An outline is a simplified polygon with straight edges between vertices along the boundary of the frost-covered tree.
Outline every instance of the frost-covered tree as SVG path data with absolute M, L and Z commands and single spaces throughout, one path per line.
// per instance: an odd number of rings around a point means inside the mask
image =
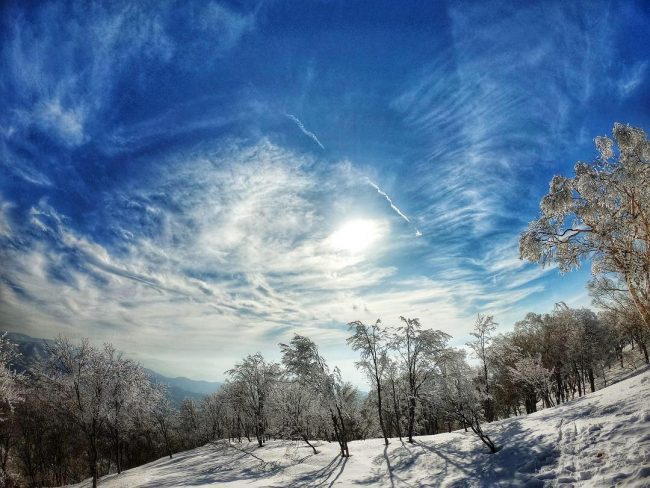
M 225 398 L 222 391 L 218 391 L 204 397 L 201 401 L 199 407 L 200 426 L 202 442 L 206 443 L 223 437 L 226 420 L 227 407 Z
M 182 401 L 178 411 L 178 424 L 179 434 L 183 441 L 184 447 L 187 449 L 195 447 L 200 443 L 199 416 L 197 402 L 192 398 L 186 397 Z
M 250 422 L 248 418 L 248 413 L 244 411 L 244 407 L 246 392 L 243 383 L 236 381 L 227 381 L 220 390 L 220 395 L 224 397 L 226 419 L 227 419 L 229 439 L 237 439 L 240 443 L 243 435 L 250 441 Z
M 23 400 L 23 394 L 20 382 L 22 375 L 17 373 L 13 366 L 13 363 L 19 355 L 16 346 L 16 345 L 6 338 L 6 333 L 0 336 L 0 421 L 6 420 L 13 411 L 16 404 Z
M 159 432 L 163 439 L 166 452 L 171 460 L 173 456 L 172 449 L 172 426 L 174 423 L 176 413 L 171 404 L 168 394 L 168 386 L 160 384 L 155 384 L 146 392 L 145 401 L 151 418 L 157 431 Z
M 241 384 L 244 394 L 242 398 L 243 402 L 243 407 L 247 412 L 253 416 L 255 424 L 255 433 L 259 447 L 263 447 L 265 440 L 265 430 L 267 421 L 265 409 L 267 400 L 273 387 L 279 376 L 280 372 L 278 363 L 266 362 L 261 354 L 257 354 L 248 356 L 227 372 L 233 380 Z
M 318 400 L 314 391 L 305 387 L 296 381 L 284 381 L 279 383 L 273 392 L 271 399 L 271 412 L 274 425 L 274 432 L 278 437 L 303 440 L 312 450 L 314 454 L 318 453 L 315 446 L 311 443 L 310 439 L 314 439 L 316 434 L 323 429 L 323 413 Z
M 510 373 L 514 381 L 525 394 L 526 403 L 525 405 L 527 413 L 534 413 L 537 409 L 537 398 L 543 399 L 546 406 L 553 406 L 551 399 L 551 381 L 552 372 L 542 366 L 541 355 L 533 356 L 527 355 L 517 360 L 514 366 L 510 368 Z
M 146 407 L 141 402 L 146 395 L 146 391 L 150 386 L 149 378 L 143 367 L 134 361 L 126 358 L 111 345 L 106 344 L 103 353 L 110 369 L 110 375 L 108 381 L 108 395 L 107 424 L 112 437 L 114 456 L 117 472 L 121 473 L 122 468 L 121 457 L 121 443 L 131 420 L 138 414 L 136 413 Z
M 494 403 L 495 412 L 499 415 L 506 418 L 510 416 L 519 414 L 519 408 L 522 398 L 520 387 L 513 381 L 510 371 L 520 357 L 520 348 L 513 342 L 511 334 L 503 334 L 494 337 L 489 348 L 489 352 L 492 363 L 492 370 L 493 386 L 492 390 Z
M 439 379 L 441 404 L 450 417 L 454 418 L 463 425 L 469 427 L 489 449 L 491 453 L 496 453 L 499 449 L 491 438 L 482 428 L 483 394 L 476 387 L 472 380 L 475 374 L 465 360 L 465 352 L 461 350 L 448 350 L 440 357 L 441 373 Z
M 15 344 L 7 340 L 6 333 L 0 336 L 0 486 L 10 485 L 11 481 L 11 476 L 7 470 L 11 446 L 14 434 L 12 431 L 9 419 L 18 403 L 22 402 L 24 398 L 24 393 L 22 385 L 20 383 L 23 378 L 23 375 L 17 373 L 13 367 L 13 362 L 19 355 Z
M 592 257 L 593 272 L 601 282 L 601 287 L 627 291 L 646 326 L 650 329 L 650 144 L 644 130 L 617 123 L 613 129 L 613 139 L 598 136 L 595 141 L 600 157 L 592 163 L 577 162 L 574 177 L 554 176 L 550 184 L 549 192 L 541 201 L 541 216 L 532 222 L 520 238 L 520 257 L 544 265 L 557 263 L 562 272 L 578 267 L 583 259 Z
M 590 293 L 594 299 L 594 303 L 603 310 L 599 317 L 602 324 L 611 325 L 609 339 L 614 341 L 616 348 L 616 355 L 623 367 L 623 348 L 630 340 L 637 345 L 643 353 L 646 364 L 650 363 L 650 357 L 648 351 L 650 344 L 650 328 L 645 326 L 643 319 L 628 294 L 616 289 L 609 288 L 600 280 L 594 280 L 590 285 Z
M 336 439 L 339 444 L 341 457 L 349 457 L 348 443 L 350 439 L 350 414 L 349 403 L 351 399 L 349 386 L 343 382 L 338 367 L 331 371 L 325 360 L 321 355 L 315 343 L 306 337 L 296 334 L 288 344 L 280 344 L 282 352 L 282 362 L 288 373 L 294 375 L 297 381 L 305 388 L 311 388 L 317 395 L 323 406 L 327 410 Z
M 396 433 L 400 440 L 402 439 L 402 428 L 401 424 L 403 415 L 402 416 L 403 396 L 403 383 L 401 380 L 398 364 L 395 360 L 389 357 L 387 360 L 386 373 L 386 386 L 390 396 L 392 407 L 393 426 Z
M 400 365 L 404 373 L 408 395 L 408 414 L 407 433 L 409 442 L 413 443 L 413 436 L 415 427 L 416 407 L 421 389 L 426 382 L 435 372 L 436 362 L 440 354 L 445 350 L 447 341 L 451 337 L 440 330 L 423 329 L 418 319 L 399 317 L 404 325 L 399 327 L 392 336 L 389 346 L 396 352 L 400 359 Z
M 100 350 L 94 347 L 84 338 L 78 346 L 64 338 L 60 337 L 48 347 L 49 357 L 43 371 L 42 379 L 52 393 L 51 399 L 52 404 L 58 415 L 69 418 L 84 434 L 87 444 L 87 453 L 93 488 L 97 486 L 99 474 L 98 468 L 100 441 L 100 436 L 107 423 L 109 404 L 112 367 Z
M 373 325 L 367 325 L 360 321 L 351 322 L 349 326 L 354 334 L 346 340 L 356 352 L 360 350 L 361 360 L 356 363 L 357 367 L 361 368 L 370 380 L 376 391 L 378 418 L 385 445 L 389 444 L 387 432 L 384 421 L 383 402 L 382 402 L 384 374 L 387 364 L 388 357 L 387 354 L 388 347 L 385 339 L 385 333 L 381 325 L 381 321 L 378 319 Z
M 485 419 L 489 422 L 493 421 L 494 416 L 490 385 L 489 369 L 490 365 L 489 348 L 492 338 L 492 333 L 496 330 L 497 324 L 494 320 L 494 316 L 478 314 L 477 318 L 474 325 L 474 329 L 470 334 L 475 338 L 467 344 L 480 362 L 481 367 L 480 384 L 481 392 L 484 397 L 484 411 Z

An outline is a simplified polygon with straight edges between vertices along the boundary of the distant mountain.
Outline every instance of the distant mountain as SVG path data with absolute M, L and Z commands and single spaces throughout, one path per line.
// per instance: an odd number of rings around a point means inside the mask
M 168 385 L 170 398 L 177 407 L 186 398 L 190 398 L 196 400 L 200 400 L 205 396 L 218 390 L 223 384 L 219 382 L 214 382 L 195 380 L 184 377 L 169 378 L 145 367 L 153 382 Z M 6 337 L 18 346 L 21 356 L 15 365 L 18 371 L 24 371 L 30 367 L 34 363 L 47 357 L 47 344 L 53 342 L 50 340 L 35 338 L 29 336 L 21 333 L 9 332 Z
M 167 384 L 170 387 L 178 388 L 190 392 L 201 395 L 207 395 L 213 393 L 221 387 L 222 383 L 218 382 L 213 382 L 198 380 L 194 380 L 184 377 L 169 378 L 149 369 L 145 369 L 151 376 L 154 381 Z
M 178 406 L 186 398 L 190 398 L 195 400 L 199 400 L 208 395 L 218 390 L 223 384 L 219 382 L 211 382 L 198 380 L 194 380 L 184 377 L 169 378 L 149 369 L 145 369 L 150 375 L 153 382 L 167 385 L 169 389 L 169 394 L 172 402 Z
M 53 341 L 38 338 L 34 338 L 21 333 L 8 332 L 6 336 L 10 341 L 16 344 L 21 355 L 17 360 L 14 365 L 19 372 L 23 372 L 36 362 L 46 358 L 48 356 L 46 345 Z

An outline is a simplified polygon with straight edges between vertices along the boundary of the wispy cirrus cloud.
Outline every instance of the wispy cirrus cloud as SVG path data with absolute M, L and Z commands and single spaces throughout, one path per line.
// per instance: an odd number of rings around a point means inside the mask
M 379 243 L 369 255 L 334 248 L 327 242 L 355 203 L 331 197 L 337 190 L 362 183 L 346 180 L 347 172 L 336 169 L 321 171 L 307 158 L 286 151 L 264 140 L 255 146 L 235 146 L 212 153 L 201 152 L 163 163 L 167 173 L 152 186 L 129 185 L 102 197 L 105 213 L 94 216 L 114 239 L 109 246 L 92 240 L 71 228 L 69 219 L 43 200 L 31 208 L 29 224 L 20 230 L 26 240 L 20 248 L 6 247 L 4 257 L 16 265 L 2 272 L 3 311 L 0 319 L 6 327 L 14 317 L 25 315 L 27 329 L 36 335 L 45 335 L 48 328 L 64 319 L 68 331 L 83 327 L 99 339 L 111 339 L 128 325 L 132 341 L 145 341 L 143 334 L 156 334 L 163 338 L 215 324 L 187 345 L 198 348 L 208 334 L 215 342 L 234 331 L 248 347 L 263 345 L 279 326 L 300 327 L 309 322 L 315 330 L 332 321 L 342 325 L 353 318 L 354 304 L 365 299 L 366 290 L 380 285 L 395 273 L 395 268 L 376 264 L 386 244 Z M 318 335 L 326 344 L 339 343 L 346 328 L 323 328 Z M 322 305 L 329 302 L 342 304 L 336 312 Z M 228 354 L 244 354 L 230 344 Z M 196 372 L 206 364 L 192 365 Z M 151 347 L 161 347 L 156 340 Z M 35 307 L 39 313 L 27 312 Z
M 606 12 L 586 18 L 558 3 L 551 4 L 542 12 L 532 6 L 504 12 L 479 4 L 448 9 L 450 46 L 439 54 L 439 58 L 418 72 L 391 103 L 412 136 L 423 143 L 418 158 L 407 170 L 402 183 L 419 202 L 417 225 L 430 239 L 436 280 L 448 282 L 448 277 L 458 276 L 462 287 L 473 287 L 458 295 L 469 292 L 476 300 L 463 300 L 471 310 L 504 313 L 533 295 L 545 292 L 545 280 L 554 270 L 539 270 L 518 260 L 517 235 L 525 226 L 526 219 L 536 216 L 536 204 L 546 185 L 531 186 L 531 178 L 572 167 L 573 161 L 556 161 L 554 154 L 569 153 L 583 132 L 575 117 L 624 78 L 614 70 L 603 76 L 601 59 L 612 55 L 614 28 Z
M 624 70 L 623 74 L 618 82 L 618 90 L 621 97 L 625 98 L 635 91 L 643 82 L 645 80 L 648 63 L 648 61 L 643 61 L 634 64 L 627 69 Z
M 424 4 L 405 7 L 379 2 L 371 12 L 265 3 L 191 2 L 158 4 L 119 2 L 23 4 L 10 2 L 1 6 L 0 52 L 6 68 L 0 77 L 0 256 L 6 265 L 0 268 L 0 325 L 47 337 L 61 333 L 111 341 L 151 366 L 167 372 L 214 379 L 244 354 L 259 350 L 273 357 L 275 343 L 295 332 L 311 335 L 355 377 L 354 353 L 343 346 L 349 320 L 382 318 L 388 324 L 405 314 L 453 334 L 457 344 L 463 344 L 477 312 L 495 313 L 504 330 L 529 310 L 543 311 L 568 295 L 579 305 L 586 273 L 558 280 L 556 270 L 542 270 L 517 260 L 517 236 L 534 215 L 551 173 L 571 171 L 575 160 L 590 157 L 592 135 L 605 132 L 620 114 L 642 119 L 648 55 L 632 49 L 631 32 L 641 32 L 646 16 L 636 5 L 549 2 L 543 6 Z M 377 24 L 374 9 L 391 22 Z M 322 19 L 303 29 L 305 17 Z

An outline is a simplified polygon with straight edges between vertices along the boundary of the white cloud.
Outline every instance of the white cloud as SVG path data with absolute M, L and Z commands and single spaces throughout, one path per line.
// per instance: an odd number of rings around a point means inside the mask
M 11 227 L 9 212 L 14 205 L 9 202 L 4 200 L 0 194 L 0 238 L 3 237 L 7 238 L 11 236 L 12 232 Z
M 620 80 L 618 82 L 618 90 L 621 98 L 626 98 L 632 94 L 642 83 L 645 79 L 645 75 L 648 63 L 647 61 L 646 61 L 636 63 L 629 67 L 623 67 L 623 73 Z
M 129 350 L 129 344 L 139 344 L 138 357 L 155 357 L 154 350 L 164 342 L 183 334 L 183 347 L 201 350 L 202 357 L 180 355 L 175 368 L 188 374 L 211 360 L 216 344 L 229 342 L 216 375 L 233 363 L 234 355 L 269 346 L 269 341 L 278 342 L 287 326 L 319 331 L 318 337 L 341 338 L 341 328 L 328 326 L 331 321 L 341 325 L 355 318 L 351 303 L 363 300 L 369 288 L 380 286 L 397 271 L 393 267 L 377 264 L 377 259 L 396 244 L 383 242 L 388 228 L 382 219 L 374 218 L 378 226 L 377 242 L 361 253 L 330 246 L 331 236 L 347 216 L 348 203 L 331 190 L 347 187 L 346 175 L 335 170 L 322 174 L 310 161 L 264 141 L 254 146 L 220 151 L 218 155 L 201 154 L 175 162 L 165 161 L 168 169 L 154 187 L 131 186 L 107 196 L 104 204 L 113 214 L 107 225 L 120 225 L 121 242 L 112 250 L 72 229 L 68 220 L 43 200 L 31 210 L 31 227 L 41 237 L 25 242 L 26 248 L 5 249 L 13 267 L 3 270 L 1 325 L 11 328 L 11 322 L 22 316 L 27 332 L 46 337 L 61 332 L 76 336 L 89 335 L 96 340 L 115 340 L 118 346 Z M 327 310 L 326 303 L 347 303 L 346 308 Z M 130 331 L 128 340 L 119 337 L 124 329 Z M 238 345 L 232 346 L 234 333 L 238 338 Z
M 3 82 L 11 91 L 11 101 L 0 116 L 0 127 L 10 127 L 12 131 L 3 131 L 3 137 L 16 139 L 34 126 L 72 147 L 106 135 L 102 132 L 95 134 L 92 130 L 106 117 L 111 117 L 112 103 L 122 96 L 116 92 L 123 75 L 154 59 L 161 67 L 175 59 L 178 64 L 186 63 L 193 70 L 192 57 L 198 52 L 197 45 L 203 43 L 210 48 L 211 59 L 215 59 L 236 47 L 242 37 L 254 27 L 257 10 L 244 13 L 233 10 L 217 2 L 203 2 L 200 6 L 183 9 L 171 4 L 149 6 L 144 4 L 91 4 L 80 12 L 74 5 L 52 4 L 33 10 L 28 19 L 16 11 L 0 54 L 7 68 L 3 74 Z M 179 43 L 171 26 L 172 22 L 188 22 L 191 29 L 189 39 Z
M 63 108 L 59 99 L 53 99 L 43 103 L 36 113 L 36 117 L 46 131 L 52 130 L 62 138 L 68 145 L 78 145 L 82 143 L 84 139 L 84 117 L 82 109 L 69 109 Z

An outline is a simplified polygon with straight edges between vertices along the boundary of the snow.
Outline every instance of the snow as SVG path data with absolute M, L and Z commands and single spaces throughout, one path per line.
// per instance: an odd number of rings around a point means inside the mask
M 396 487 L 409 486 L 500 487 L 515 486 L 617 486 L 650 487 L 650 369 L 646 368 L 635 375 L 599 391 L 554 408 L 489 424 L 484 429 L 504 447 L 497 453 L 491 456 L 473 434 L 461 431 L 417 438 L 413 445 L 392 438 L 389 447 L 384 447 L 382 438 L 350 442 L 350 458 L 340 459 L 336 443 L 318 443 L 319 454 L 314 455 L 309 447 L 299 442 L 271 441 L 261 449 L 252 443 L 232 444 L 221 441 L 175 455 L 173 459 L 166 458 L 102 479 L 101 486 L 109 488 L 200 486 L 249 487 L 296 487 L 367 486 Z M 91 485 L 87 481 L 76 486 L 80 488 Z

